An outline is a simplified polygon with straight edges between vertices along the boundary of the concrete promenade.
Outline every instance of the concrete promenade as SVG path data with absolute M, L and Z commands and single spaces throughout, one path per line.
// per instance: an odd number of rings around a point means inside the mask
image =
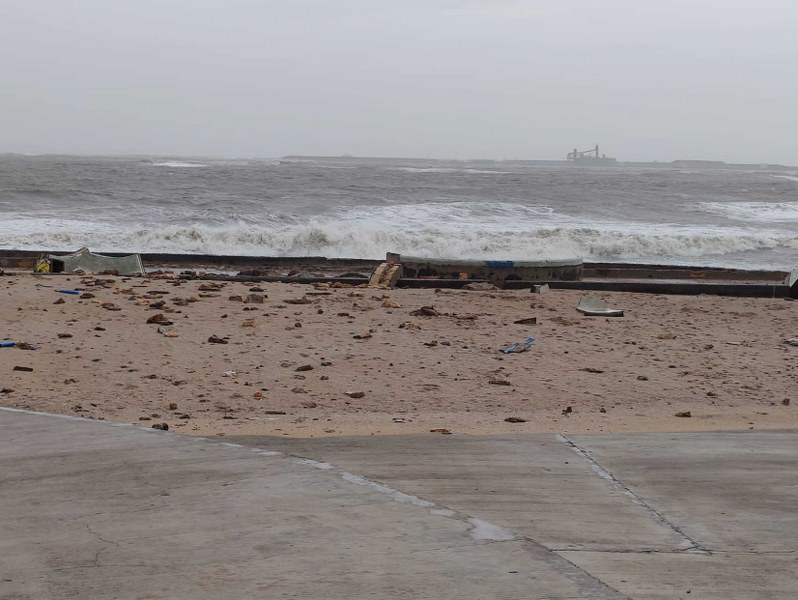
M 497 437 L 438 436 L 301 439 L 276 438 L 204 439 L 99 422 L 0 409 L 0 600 L 81 598 L 100 599 L 398 598 L 461 599 L 777 599 L 798 597 L 798 432 L 767 432 L 613 435 L 567 437 L 545 434 Z

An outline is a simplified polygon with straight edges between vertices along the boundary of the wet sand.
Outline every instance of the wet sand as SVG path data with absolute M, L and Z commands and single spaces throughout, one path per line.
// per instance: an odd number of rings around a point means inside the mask
M 675 296 L 554 290 L 540 296 L 524 291 L 384 290 L 361 288 L 315 288 L 309 285 L 182 282 L 149 278 L 7 275 L 0 278 L 0 337 L 30 344 L 36 349 L 0 348 L 0 405 L 146 426 L 164 423 L 172 430 L 194 435 L 264 435 L 309 436 L 426 433 L 441 427 L 455 434 L 494 434 L 555 431 L 564 433 L 788 428 L 798 426 L 798 410 L 791 400 L 798 373 L 798 349 L 783 342 L 798 335 L 798 303 L 781 299 Z M 623 318 L 584 317 L 574 309 L 582 295 L 597 296 L 626 311 Z M 527 352 L 504 355 L 501 347 L 531 337 L 537 338 Z M 422 306 L 434 306 L 439 316 L 411 315 Z M 60 294 L 59 288 L 76 288 L 82 295 Z M 250 294 L 263 297 L 263 303 L 241 301 Z M 516 320 L 533 317 L 538 324 L 514 324 Z M 161 324 L 146 321 L 161 313 Z M 212 335 L 228 343 L 208 342 Z M 691 417 L 674 416 L 688 410 Z

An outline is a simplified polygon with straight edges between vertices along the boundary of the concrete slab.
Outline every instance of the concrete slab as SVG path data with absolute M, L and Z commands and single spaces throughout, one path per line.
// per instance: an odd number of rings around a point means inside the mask
M 678 523 L 685 534 L 713 552 L 737 551 L 766 553 L 795 552 L 798 548 L 798 433 L 794 431 L 749 431 L 691 434 L 633 434 L 597 436 L 574 436 L 570 439 L 610 472 L 618 475 L 626 486 L 642 497 L 667 519 Z
M 569 559 L 632 597 L 650 600 L 681 598 L 717 600 L 724 599 L 784 599 L 798 596 L 798 514 L 798 431 L 749 431 L 694 434 L 649 434 L 594 436 L 576 436 L 570 439 L 627 488 L 709 553 L 705 556 L 586 553 L 563 553 Z
M 332 465 L 262 451 L 125 426 L 0 410 L 0 598 L 6 600 L 81 598 L 103 599 L 304 598 L 417 598 L 620 599 L 625 597 L 547 548 L 479 518 L 374 482 Z
M 464 436 L 311 440 L 261 439 L 260 443 L 344 465 L 379 481 L 484 518 L 544 543 L 603 582 L 636 600 L 661 600 L 674 598 L 755 600 L 798 597 L 798 514 L 794 509 L 798 495 L 798 432 L 749 431 L 732 433 L 642 434 L 564 437 L 544 435 L 477 438 Z
M 783 600 L 795 598 L 798 587 L 795 574 L 798 570 L 798 559 L 795 555 L 741 554 L 721 554 L 625 553 L 563 552 L 564 556 L 603 581 L 621 590 L 636 600 Z
M 230 438 L 241 442 L 264 446 L 337 464 L 409 493 L 421 496 L 512 529 L 553 549 L 670 551 L 681 551 L 691 546 L 682 535 L 652 517 L 650 512 L 622 489 L 614 489 L 594 473 L 591 464 L 574 453 L 571 447 L 552 434 L 497 437 L 429 436 L 399 436 L 355 438 L 295 439 L 287 438 Z
M 791 598 L 798 594 L 798 520 L 794 508 L 798 493 L 798 432 L 654 434 L 562 437 L 547 434 L 497 437 L 434 436 L 310 439 L 246 438 L 251 447 L 124 426 L 0 409 L 0 600 L 83 598 L 152 600 L 162 598 L 477 598 L 753 600 Z

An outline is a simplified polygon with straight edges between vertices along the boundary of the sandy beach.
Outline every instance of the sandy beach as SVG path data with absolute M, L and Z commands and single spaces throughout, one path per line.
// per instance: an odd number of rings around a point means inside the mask
M 269 283 L 260 285 L 145 278 L 9 275 L 0 278 L 0 338 L 17 341 L 17 346 L 0 348 L 0 405 L 152 427 L 166 423 L 170 430 L 197 435 L 279 435 L 303 437 L 336 435 L 429 433 L 442 428 L 456 435 L 556 431 L 565 433 L 789 428 L 798 426 L 798 411 L 791 401 L 796 380 L 796 349 L 784 341 L 796 336 L 796 303 L 779 299 L 736 298 L 609 293 L 591 294 L 626 312 L 624 318 L 586 318 L 574 309 L 584 292 L 554 290 L 541 295 L 529 291 L 393 290 Z M 535 337 L 535 342 L 523 353 L 502 354 L 501 347 Z M 412 314 L 423 307 L 434 307 L 435 316 Z M 75 289 L 79 294 L 60 294 L 57 289 Z M 534 316 L 536 324 L 514 323 Z

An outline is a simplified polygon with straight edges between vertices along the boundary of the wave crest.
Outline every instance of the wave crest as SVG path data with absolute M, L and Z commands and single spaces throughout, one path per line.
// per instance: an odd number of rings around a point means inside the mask
M 84 232 L 35 233 L 19 236 L 8 236 L 8 243 L 18 248 L 47 248 L 57 250 L 69 250 L 85 245 L 99 251 L 149 252 L 246 255 L 261 256 L 320 256 L 377 259 L 389 251 L 415 255 L 446 258 L 537 260 L 581 258 L 604 261 L 643 261 L 650 260 L 670 262 L 687 259 L 723 263 L 720 257 L 748 251 L 781 248 L 798 249 L 798 239 L 789 235 L 761 235 L 743 231 L 690 233 L 681 233 L 675 228 L 663 228 L 663 232 L 629 232 L 588 227 L 544 227 L 522 231 L 464 230 L 456 234 L 433 227 L 405 230 L 315 223 L 275 228 L 260 228 L 249 225 L 217 227 L 199 225 L 101 234 Z
M 751 221 L 772 223 L 773 222 L 798 222 L 798 202 L 746 202 L 706 202 L 699 204 L 702 210 L 723 216 L 729 219 L 746 222 Z
M 150 164 L 153 166 L 161 167 L 180 168 L 200 168 L 207 167 L 210 165 L 199 163 L 188 162 L 180 161 L 163 161 L 159 162 L 154 162 Z

